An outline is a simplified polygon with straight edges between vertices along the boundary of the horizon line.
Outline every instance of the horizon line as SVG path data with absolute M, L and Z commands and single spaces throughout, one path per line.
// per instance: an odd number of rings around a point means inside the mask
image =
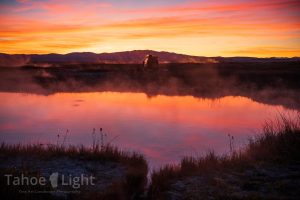
M 115 51 L 111 52 L 101 52 L 83 51 L 73 51 L 66 53 L 57 53 L 53 52 L 45 53 L 10 53 L 0 52 L 0 54 L 13 55 L 48 55 L 52 54 L 61 55 L 66 55 L 74 53 L 90 53 L 99 55 L 100 54 L 108 54 L 121 53 L 139 51 L 151 51 L 159 53 L 169 53 L 187 56 L 197 57 L 216 58 L 220 57 L 223 58 L 259 58 L 263 59 L 272 58 L 290 58 L 288 59 L 295 58 L 300 58 L 300 54 L 299 56 L 285 57 L 287 56 L 273 56 L 265 57 L 249 56 L 245 55 L 235 56 L 219 56 L 221 55 L 213 56 L 194 55 L 176 52 L 167 51 L 163 50 L 164 51 L 159 50 L 145 49 L 136 49 L 134 50 Z

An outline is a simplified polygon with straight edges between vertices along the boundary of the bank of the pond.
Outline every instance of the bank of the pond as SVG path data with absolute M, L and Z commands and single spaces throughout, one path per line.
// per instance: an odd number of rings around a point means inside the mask
M 1 195 L 4 199 L 127 199 L 138 198 L 143 195 L 147 180 L 148 165 L 146 161 L 142 155 L 132 152 L 126 152 L 110 146 L 91 149 L 83 147 L 65 147 L 53 145 L 54 146 L 30 145 L 12 145 L 2 144 L 0 148 L 0 155 L 1 161 L 0 165 L 1 173 L 0 191 Z M 35 180 L 42 181 L 45 180 L 35 185 Z
M 219 156 L 212 152 L 203 157 L 184 157 L 179 165 L 167 165 L 158 170 L 154 171 L 151 175 L 150 185 L 147 187 L 148 164 L 142 155 L 132 152 L 125 152 L 111 146 L 90 148 L 80 147 L 66 147 L 55 145 L 46 146 L 40 145 L 12 145 L 2 144 L 0 148 L 0 160 L 1 178 L 0 187 L 1 197 L 8 199 L 114 199 L 143 199 L 156 200 L 207 199 L 297 199 L 300 195 L 299 187 L 300 183 L 300 115 L 295 118 L 281 116 L 276 120 L 265 124 L 261 133 L 250 140 L 246 146 L 238 151 L 232 151 L 230 155 Z M 39 178 L 46 177 L 46 185 L 37 185 L 20 183 L 17 179 L 22 176 Z M 78 176 L 85 182 L 78 184 Z M 94 177 L 94 185 L 90 181 L 90 177 Z M 57 186 L 53 185 L 53 177 L 56 181 Z M 75 183 L 79 187 L 74 187 Z
M 277 120 L 266 123 L 262 130 L 262 134 L 253 139 L 250 139 L 248 144 L 245 148 L 226 156 L 218 156 L 211 152 L 207 156 L 198 158 L 192 157 L 184 157 L 179 165 L 168 165 L 153 173 L 151 179 L 151 183 L 148 194 L 149 199 L 157 200 L 162 199 L 170 199 L 174 200 L 189 199 L 297 199 L 300 195 L 300 118 L 292 119 L 285 116 L 280 116 Z

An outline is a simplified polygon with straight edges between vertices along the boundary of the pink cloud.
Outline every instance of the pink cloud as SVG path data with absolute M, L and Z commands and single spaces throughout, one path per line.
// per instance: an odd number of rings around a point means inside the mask
M 281 47 L 279 40 L 294 40 L 294 43 L 298 43 L 300 26 L 300 16 L 296 13 L 300 12 L 300 2 L 296 0 L 290 0 L 242 1 L 238 0 L 230 1 L 207 1 L 183 3 L 169 6 L 157 7 L 132 8 L 124 7 L 116 7 L 115 4 L 93 0 L 89 1 L 70 0 L 64 1 L 55 0 L 43 1 L 20 0 L 18 5 L 0 4 L 1 13 L 0 14 L 0 37 L 12 38 L 10 40 L 2 41 L 2 48 L 7 47 L 14 50 L 17 46 L 21 49 L 26 41 L 33 41 L 39 44 L 46 42 L 47 36 L 52 36 L 53 41 L 49 41 L 43 46 L 60 49 L 60 44 L 64 42 L 64 48 L 71 47 L 70 51 L 77 46 L 75 42 L 84 43 L 88 45 L 100 40 L 110 44 L 114 40 L 136 40 L 145 39 L 186 38 L 187 40 L 198 37 L 228 37 L 245 38 L 243 42 L 247 43 L 248 39 L 256 38 L 258 44 L 273 38 L 273 41 L 266 45 L 274 44 Z M 69 45 L 65 44 L 69 40 Z M 89 42 L 86 38 L 90 38 Z

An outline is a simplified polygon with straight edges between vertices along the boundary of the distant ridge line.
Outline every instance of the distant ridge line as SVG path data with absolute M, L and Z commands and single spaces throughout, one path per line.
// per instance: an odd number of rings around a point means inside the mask
M 12 54 L 0 53 L 0 66 L 21 66 L 36 63 L 97 63 L 120 64 L 136 64 L 141 63 L 146 55 L 150 54 L 158 57 L 160 63 L 208 63 L 231 62 L 300 62 L 300 57 L 287 58 L 283 57 L 258 58 L 254 57 L 216 57 L 194 56 L 163 51 L 143 50 L 135 50 L 131 51 L 127 51 L 110 53 L 77 52 L 75 52 L 64 54 L 58 54 L 54 53 L 44 54 Z

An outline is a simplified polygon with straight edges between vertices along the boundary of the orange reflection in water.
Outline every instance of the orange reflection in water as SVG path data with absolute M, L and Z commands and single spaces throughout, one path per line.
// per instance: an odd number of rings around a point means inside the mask
M 280 106 L 273 106 L 257 103 L 248 98 L 230 96 L 218 99 L 200 99 L 189 96 L 158 96 L 149 98 L 143 93 L 126 93 L 105 92 L 101 93 L 61 93 L 45 96 L 15 93 L 0 93 L 1 108 L 0 115 L 0 140 L 11 143 L 26 143 L 30 142 L 57 143 L 57 133 L 63 134 L 67 128 L 72 131 L 67 139 L 67 144 L 83 144 L 88 146 L 92 144 L 92 129 L 102 127 L 107 134 L 106 142 L 118 135 L 118 139 L 111 142 L 123 149 L 135 150 L 145 154 L 152 166 L 158 166 L 166 163 L 179 161 L 180 156 L 203 153 L 212 149 L 220 153 L 226 153 L 228 149 L 228 133 L 234 135 L 237 146 L 245 143 L 247 137 L 255 134 L 265 120 L 274 118 L 280 112 L 288 112 Z

